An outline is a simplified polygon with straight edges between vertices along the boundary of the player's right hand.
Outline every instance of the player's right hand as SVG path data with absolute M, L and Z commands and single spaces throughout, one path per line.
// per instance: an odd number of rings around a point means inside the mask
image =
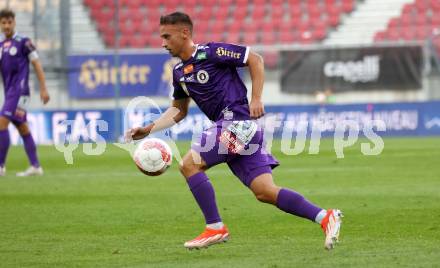
M 44 103 L 42 104 L 47 104 L 49 102 L 50 98 L 50 96 L 46 88 L 41 88 L 40 91 L 40 95 L 41 101 Z
M 137 140 L 142 139 L 148 136 L 149 134 L 149 130 L 146 128 L 148 127 L 138 127 L 130 129 L 125 133 L 125 140 L 126 142 L 130 142 L 133 140 Z

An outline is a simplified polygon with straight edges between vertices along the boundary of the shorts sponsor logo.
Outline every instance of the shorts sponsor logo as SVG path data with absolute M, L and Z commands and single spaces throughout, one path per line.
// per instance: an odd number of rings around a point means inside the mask
M 204 70 L 201 70 L 197 72 L 197 79 L 199 83 L 204 84 L 208 82 L 209 78 L 209 74 Z
M 220 136 L 220 142 L 224 144 L 230 153 L 236 154 L 240 152 L 244 147 L 245 145 L 238 139 L 234 133 L 228 130 L 226 130 L 222 132 Z

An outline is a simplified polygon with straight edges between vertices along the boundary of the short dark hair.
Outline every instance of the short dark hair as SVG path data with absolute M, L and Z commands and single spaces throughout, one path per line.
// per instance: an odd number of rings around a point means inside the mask
M 193 28 L 193 24 L 191 18 L 186 14 L 182 12 L 176 12 L 166 15 L 160 17 L 160 25 L 167 25 L 171 24 L 174 25 L 179 24 L 183 24 L 189 26 L 190 31 L 192 34 Z
M 0 19 L 7 18 L 11 18 L 15 19 L 15 14 L 12 10 L 5 8 L 7 9 L 4 9 L 0 10 Z

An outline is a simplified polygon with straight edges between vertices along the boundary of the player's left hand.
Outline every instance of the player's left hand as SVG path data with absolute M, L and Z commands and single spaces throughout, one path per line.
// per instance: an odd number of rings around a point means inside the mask
M 40 90 L 40 94 L 41 102 L 42 100 L 43 104 L 47 104 L 48 103 L 50 99 L 50 95 L 48 93 L 47 89 L 43 88 L 41 89 Z
M 251 118 L 256 119 L 260 118 L 260 117 L 264 116 L 265 111 L 263 102 L 261 100 L 253 99 L 252 99 L 250 103 L 250 114 Z

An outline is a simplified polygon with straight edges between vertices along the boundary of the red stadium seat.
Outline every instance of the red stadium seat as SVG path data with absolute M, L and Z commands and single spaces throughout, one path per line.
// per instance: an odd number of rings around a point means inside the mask
M 410 14 L 405 13 L 405 15 L 404 13 L 400 19 L 400 25 L 404 26 L 402 27 L 413 25 L 414 21 L 413 23 L 413 16 Z
M 268 2 L 269 1 L 263 0 L 255 0 L 251 1 L 253 2 L 254 9 L 256 7 L 262 6 Z
M 325 5 L 328 6 L 332 6 L 336 5 L 336 0 L 325 0 Z
M 415 5 L 416 10 L 420 13 L 426 13 L 428 9 L 429 5 L 428 7 L 428 1 L 424 0 L 416 0 Z
M 148 44 L 152 47 L 158 47 L 158 48 L 162 46 L 162 39 L 157 35 L 153 35 L 149 36 L 148 40 Z
M 321 40 L 325 39 L 326 35 L 327 37 L 327 32 L 326 28 L 319 28 L 315 29 L 312 33 L 313 39 L 316 40 Z
M 142 3 L 140 0 L 119 0 L 119 7 L 121 8 L 126 7 L 130 9 L 139 9 Z
M 214 17 L 215 14 L 216 19 L 225 20 L 228 18 L 229 14 L 229 9 L 227 8 L 222 8 L 224 9 L 219 9 L 214 13 L 215 12 L 211 13 Z M 242 11 L 239 12 L 247 13 L 246 12 L 246 10 Z M 237 15 L 241 15 L 243 14 L 239 14 Z
M 295 39 L 295 36 L 293 31 L 288 31 L 284 32 L 280 32 L 280 39 L 279 37 L 280 42 L 286 44 L 293 43 Z
M 123 46 L 141 48 L 147 45 L 154 47 L 161 47 L 161 42 L 160 38 L 156 41 L 149 36 L 147 40 L 141 36 L 157 35 L 158 30 L 157 23 L 161 15 L 167 14 L 176 10 L 184 11 L 192 17 L 195 27 L 195 38 L 200 39 L 209 37 L 238 43 L 242 41 L 252 44 L 259 42 L 269 45 L 280 40 L 284 43 L 291 43 L 299 40 L 304 43 L 322 40 L 326 37 L 328 28 L 335 27 L 340 23 L 340 16 L 343 11 L 350 12 L 354 7 L 347 8 L 343 5 L 354 5 L 355 0 L 309 0 L 305 1 L 299 0 L 188 0 L 183 2 L 178 0 L 163 1 L 159 0 L 120 0 L 119 24 L 123 38 Z M 112 27 L 110 23 L 115 17 L 115 0 L 84 0 L 83 3 L 90 8 L 91 17 L 95 20 L 98 29 L 107 46 L 114 46 L 114 38 L 110 37 L 108 29 Z M 300 40 L 296 32 L 305 33 Z M 438 21 L 433 17 L 431 25 L 435 25 Z M 418 19 L 416 23 L 423 24 L 423 19 Z M 406 24 L 410 23 L 407 18 Z
M 274 44 L 276 40 L 275 35 L 276 34 L 272 31 L 268 31 L 270 32 L 261 32 L 260 35 L 260 42 L 264 45 L 270 45 Z
M 290 6 L 290 17 L 291 19 L 296 18 L 301 18 L 303 13 L 302 9 L 298 6 Z
M 392 41 L 396 41 L 400 39 L 400 35 L 398 30 L 395 28 L 391 28 L 393 29 L 389 29 L 387 32 L 388 39 Z
M 434 26 L 440 26 L 440 15 L 436 15 L 438 16 L 433 16 L 431 19 L 431 24 Z
M 272 6 L 271 11 L 271 17 L 274 18 L 282 18 L 284 14 L 285 11 L 284 10 L 282 6 Z
M 226 36 L 226 37 L 225 41 L 229 43 L 237 44 L 240 43 L 240 34 L 237 32 L 233 33 L 228 33 Z
M 376 42 L 380 42 L 385 40 L 386 39 L 386 35 L 385 32 L 378 32 L 375 34 L 374 41 Z
M 235 0 L 234 2 L 237 8 L 245 8 L 249 6 L 248 0 Z M 226 6 L 225 7 L 230 5 L 230 2 L 228 5 L 224 5 L 222 2 L 222 6 Z
M 252 13 L 252 20 L 260 20 L 264 19 L 266 15 L 266 11 L 264 6 L 254 6 Z
M 415 5 L 411 4 L 408 3 L 404 5 L 402 10 L 402 14 L 412 15 L 412 14 L 414 10 L 414 6 Z
M 410 26 L 406 26 L 408 27 L 402 27 L 400 30 L 400 36 L 403 40 L 410 41 L 415 39 L 416 37 L 415 30 L 414 32 L 414 27 Z
M 265 67 L 269 69 L 274 69 L 278 66 L 279 58 L 279 53 L 274 51 L 264 51 L 262 57 L 263 55 L 264 63 Z
M 388 28 L 393 29 L 394 27 L 394 29 L 398 27 L 400 24 L 400 22 L 398 18 L 392 18 L 388 23 Z
M 243 28 L 242 28 L 245 33 L 246 34 L 250 32 L 256 32 L 258 30 L 256 24 L 253 22 L 248 22 L 243 25 Z
M 257 39 L 258 37 L 257 32 L 247 32 L 244 34 L 243 43 L 246 45 L 252 45 L 256 43 L 257 43 Z
M 215 22 L 213 23 L 210 28 L 211 32 L 216 33 L 223 33 L 225 30 L 225 22 L 221 20 L 217 22 Z
M 354 4 L 353 0 L 343 0 L 342 6 L 342 10 L 347 13 L 352 11 L 354 8 Z

